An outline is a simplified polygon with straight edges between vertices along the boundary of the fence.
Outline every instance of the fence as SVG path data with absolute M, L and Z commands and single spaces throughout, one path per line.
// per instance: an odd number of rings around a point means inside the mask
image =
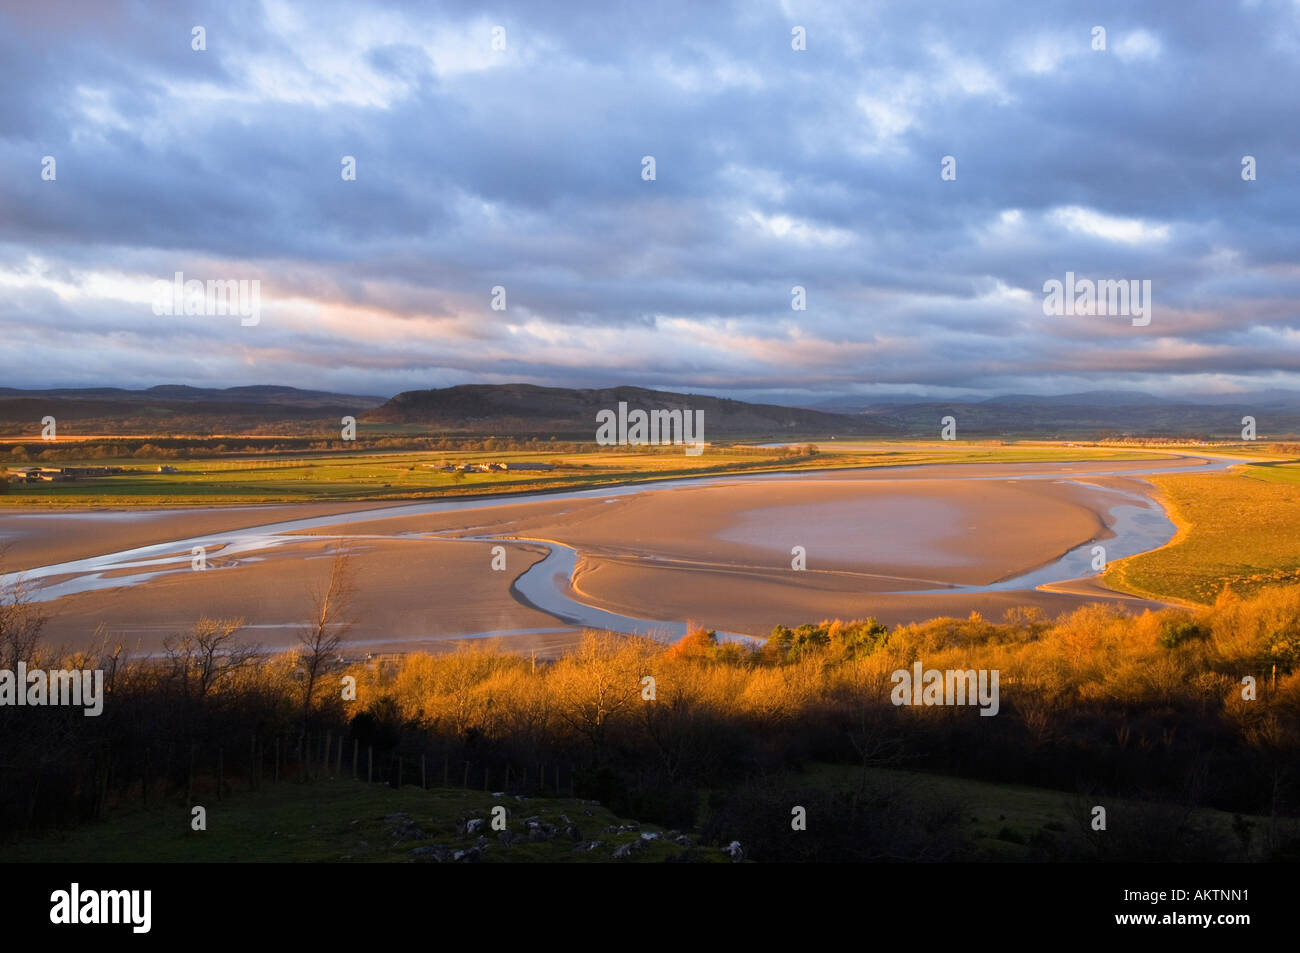
M 26 805 L 26 826 L 30 827 L 56 819 L 69 820 L 68 813 L 101 817 L 114 807 L 137 803 L 147 810 L 183 796 L 186 805 L 219 801 L 239 790 L 257 791 L 267 784 L 302 783 L 343 779 L 390 786 L 449 787 L 534 796 L 573 796 L 575 791 L 575 765 L 558 760 L 531 762 L 501 758 L 466 759 L 450 747 L 415 750 L 380 749 L 340 733 L 330 731 L 304 735 L 250 735 L 247 745 L 237 747 L 172 743 L 159 747 L 118 753 L 106 744 L 97 751 L 88 772 L 80 777 L 93 779 L 89 784 L 72 782 L 72 789 L 48 784 L 49 778 L 33 779 Z

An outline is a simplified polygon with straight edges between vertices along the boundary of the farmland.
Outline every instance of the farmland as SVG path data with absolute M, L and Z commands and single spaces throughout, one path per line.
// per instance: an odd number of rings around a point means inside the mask
M 76 456 L 75 446 L 61 446 L 56 462 L 12 451 L 14 444 L 0 445 L 0 462 L 12 470 L 22 466 L 122 466 L 131 471 L 117 476 L 76 481 L 10 485 L 5 506 L 157 506 L 414 499 L 569 489 L 629 482 L 734 473 L 944 463 L 1001 463 L 1131 459 L 1138 462 L 1162 456 L 1145 450 L 1098 447 L 1070 447 L 1036 442 L 935 444 L 891 442 L 819 443 L 820 452 L 740 445 L 710 445 L 700 456 L 688 456 L 678 447 L 634 447 L 598 448 L 593 445 L 566 445 L 561 451 L 509 450 L 368 450 L 362 440 L 358 449 L 342 451 L 293 450 L 252 453 L 215 453 L 201 443 L 187 449 L 182 439 L 180 448 L 149 456 L 149 447 L 119 456 Z M 443 465 L 495 463 L 543 463 L 556 467 L 553 471 L 442 471 Z M 157 472 L 160 466 L 175 467 L 176 473 Z
M 1242 596 L 1252 594 L 1267 586 L 1300 582 L 1300 465 L 1293 463 L 1252 464 L 1228 473 L 1155 475 L 1149 478 L 1159 491 L 1162 503 L 1180 529 L 1174 539 L 1165 547 L 1111 565 L 1104 578 L 1111 587 L 1139 594 L 1203 604 L 1212 602 L 1226 585 Z

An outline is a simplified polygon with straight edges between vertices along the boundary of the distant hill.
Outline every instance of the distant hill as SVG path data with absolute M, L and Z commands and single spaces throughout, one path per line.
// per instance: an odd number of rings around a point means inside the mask
M 999 405 L 1031 405 L 1105 407 L 1146 407 L 1156 405 L 1170 405 L 1178 402 L 1139 391 L 1093 391 L 1062 395 L 1050 395 L 1046 396 L 1014 394 L 996 396 L 979 401 L 980 404 Z
M 1272 400 L 1240 400 L 1207 403 L 1177 402 L 1135 393 L 1104 393 L 1039 397 L 1012 395 L 973 402 L 939 401 L 866 409 L 863 415 L 881 417 L 910 435 L 936 435 L 943 416 L 956 417 L 959 436 L 1054 437 L 1090 438 L 1124 436 L 1200 437 L 1239 440 L 1244 416 L 1254 416 L 1260 440 L 1292 439 L 1300 432 L 1300 403 Z
M 619 402 L 627 402 L 628 409 L 659 410 L 686 409 L 704 411 L 705 439 L 725 435 L 770 436 L 832 435 L 895 436 L 896 428 L 889 420 L 719 398 L 628 387 L 597 389 L 552 388 L 525 384 L 498 385 L 467 385 L 402 393 L 359 418 L 369 423 L 422 424 L 434 429 L 469 432 L 546 433 L 569 437 L 594 437 L 597 412 L 604 409 L 617 410 Z
M 288 406 L 308 408 L 364 405 L 368 408 L 384 403 L 383 397 L 349 395 L 320 391 L 303 390 L 291 387 L 268 385 L 244 386 L 221 389 L 192 387 L 185 385 L 158 385 L 141 391 L 117 388 L 73 388 L 28 390 L 0 387 L 0 399 L 36 399 L 55 398 L 82 401 L 90 408 L 96 401 L 122 402 L 143 405 L 166 404 L 175 402 Z
M 1239 394 L 1205 394 L 1171 399 L 1139 391 L 1109 390 L 1056 395 L 1007 394 L 990 397 L 941 398 L 894 395 L 866 398 L 841 397 L 825 399 L 814 406 L 844 413 L 855 413 L 891 424 L 907 437 L 935 437 L 943 416 L 957 417 L 959 436 L 982 437 L 1094 438 L 1120 436 L 1239 439 L 1244 415 L 1255 416 L 1260 440 L 1291 440 L 1300 434 L 1300 391 L 1273 389 Z
M 403 392 L 390 399 L 270 385 L 217 389 L 165 384 L 141 390 L 106 388 L 26 390 L 0 387 L 0 435 L 38 437 L 42 416 L 55 416 L 61 435 L 253 434 L 298 435 L 336 431 L 342 416 L 355 416 L 360 422 L 429 435 L 552 435 L 565 439 L 594 439 L 597 412 L 626 402 L 630 410 L 699 409 L 705 411 L 705 437 L 790 439 L 835 436 L 935 439 L 943 416 L 957 417 L 958 437 L 1090 439 L 1115 436 L 1240 438 L 1242 416 L 1255 416 L 1260 440 L 1294 441 L 1300 433 L 1300 393 L 1278 389 L 1229 396 L 1209 394 L 1176 400 L 1134 391 L 1103 391 L 1047 396 L 1015 394 L 956 400 L 911 397 L 831 398 L 820 409 L 784 406 L 628 386 L 597 389 L 558 388 L 517 384 L 471 385 Z
M 327 422 L 336 427 L 341 416 L 358 415 L 385 402 L 381 397 L 348 395 L 278 386 L 252 386 L 217 389 L 172 385 L 161 385 L 142 390 L 107 388 L 27 390 L 0 387 L 0 432 L 10 435 L 38 435 L 43 416 L 54 416 L 64 434 L 115 433 L 125 434 L 251 432 L 268 429 L 299 429 L 311 422 Z

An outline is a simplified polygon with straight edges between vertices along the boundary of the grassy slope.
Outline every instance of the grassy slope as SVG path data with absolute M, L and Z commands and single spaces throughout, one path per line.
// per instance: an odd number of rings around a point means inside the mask
M 487 817 L 495 804 L 508 806 L 510 831 L 522 832 L 524 818 L 536 816 L 549 823 L 558 823 L 561 813 L 577 824 L 584 839 L 602 841 L 594 851 L 574 851 L 574 842 L 561 835 L 550 841 L 500 845 L 497 833 L 489 831 L 483 862 L 609 862 L 615 847 L 638 839 L 639 833 L 605 834 L 606 826 L 630 823 L 600 805 L 576 799 L 497 797 L 485 792 L 406 786 L 397 792 L 384 785 L 345 780 L 324 780 L 306 784 L 266 784 L 259 792 L 238 791 L 219 802 L 205 797 L 209 827 L 204 833 L 189 830 L 190 814 L 182 805 L 124 810 L 102 822 L 0 846 L 0 862 L 292 862 L 401 862 L 413 860 L 412 849 L 434 844 L 462 850 L 477 840 L 463 833 L 466 818 Z M 878 768 L 868 771 L 871 784 L 886 784 L 906 799 L 943 799 L 961 804 L 965 831 L 982 860 L 1020 860 L 1032 853 L 1025 844 L 1039 831 L 1080 830 L 1080 817 L 1087 817 L 1093 800 L 1051 790 Z M 685 847 L 659 840 L 632 856 L 637 862 L 657 862 L 685 854 L 697 861 L 730 862 L 718 847 Z M 797 782 L 846 789 L 860 782 L 861 768 L 813 763 Z M 1233 815 L 1212 809 L 1192 812 L 1199 825 L 1231 832 Z M 396 840 L 393 823 L 384 818 L 404 812 L 428 837 Z M 1108 797 L 1106 804 L 1111 812 L 1124 810 L 1125 801 Z M 1282 821 L 1285 831 L 1300 832 L 1300 822 Z M 1264 831 L 1268 819 L 1255 817 L 1256 830 Z M 663 829 L 649 823 L 640 828 L 648 833 Z
M 963 833 L 971 840 L 980 861 L 1025 861 L 1033 851 L 1027 844 L 1039 831 L 1086 832 L 1092 806 L 1100 802 L 1097 797 L 1021 785 L 980 781 L 943 775 L 873 767 L 867 771 L 870 784 L 886 784 L 913 802 L 928 798 L 956 803 L 963 809 Z M 839 765 L 811 765 L 809 782 L 852 787 L 861 782 L 862 768 Z M 1234 815 L 1217 809 L 1199 808 L 1189 811 L 1194 826 L 1217 831 L 1231 839 Z M 1106 797 L 1100 800 L 1113 817 L 1136 803 L 1122 798 Z M 1283 837 L 1300 835 L 1300 820 L 1282 818 L 1277 827 Z M 1265 831 L 1271 821 L 1265 816 L 1246 815 L 1257 833 Z M 1260 837 L 1256 837 L 1251 859 L 1258 859 Z
M 0 847 L 0 862 L 399 862 L 413 860 L 412 849 L 435 844 L 458 850 L 473 846 L 478 838 L 464 833 L 465 821 L 472 817 L 489 818 L 493 805 L 507 806 L 509 830 L 519 835 L 524 829 L 523 819 L 535 816 L 554 825 L 562 814 L 575 823 L 584 839 L 602 841 L 597 850 L 574 852 L 575 842 L 559 833 L 553 840 L 500 845 L 497 831 L 486 831 L 490 844 L 482 859 L 486 862 L 607 862 L 617 846 L 637 840 L 639 833 L 604 834 L 606 826 L 630 823 L 598 805 L 569 798 L 525 798 L 453 789 L 423 789 L 408 785 L 396 791 L 385 785 L 344 779 L 299 783 L 266 784 L 259 792 L 239 791 L 218 802 L 210 796 L 201 800 L 207 811 L 207 831 L 190 830 L 190 813 L 179 802 L 145 811 L 138 808 L 123 811 L 101 822 Z M 633 855 L 636 861 L 660 861 L 692 849 L 659 840 Z M 397 839 L 388 815 L 406 813 L 427 837 Z M 694 848 L 695 860 L 731 862 L 722 851 Z M 642 831 L 662 831 L 660 827 L 645 825 Z

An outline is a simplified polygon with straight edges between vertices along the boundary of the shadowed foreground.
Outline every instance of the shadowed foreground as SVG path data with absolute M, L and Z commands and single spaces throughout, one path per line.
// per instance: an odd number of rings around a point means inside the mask
M 942 619 L 889 629 L 871 620 L 778 628 L 762 648 L 718 643 L 702 628 L 675 646 L 593 633 L 573 652 L 546 664 L 484 646 L 436 656 L 416 654 L 349 666 L 301 652 L 259 658 L 230 639 L 234 628 L 205 622 L 159 661 L 107 656 L 63 660 L 70 668 L 103 667 L 109 689 L 103 716 L 86 719 L 78 708 L 0 708 L 4 763 L 0 805 L 7 832 L 74 825 L 139 805 L 194 801 L 207 786 L 340 775 L 530 795 L 559 793 L 598 801 L 619 815 L 684 831 L 710 847 L 741 839 L 751 859 L 942 860 L 972 856 L 959 801 L 900 796 L 871 772 L 903 767 L 974 780 L 1052 788 L 1077 797 L 1073 819 L 1086 828 L 1094 807 L 1109 808 L 1106 837 L 1060 831 L 1035 845 L 1033 859 L 1244 859 L 1292 855 L 1300 746 L 1300 586 L 1241 600 L 1228 594 L 1198 613 L 1170 609 L 1134 617 L 1098 604 L 1049 622 L 1030 610 L 1003 621 Z M 892 673 L 920 660 L 927 669 L 999 670 L 1002 698 L 995 718 L 970 705 L 898 706 L 891 701 Z M 834 818 L 834 836 L 787 837 L 796 805 L 817 819 Z M 1197 821 L 1207 807 L 1243 816 L 1227 828 Z M 809 782 L 804 766 L 824 762 L 839 780 Z

